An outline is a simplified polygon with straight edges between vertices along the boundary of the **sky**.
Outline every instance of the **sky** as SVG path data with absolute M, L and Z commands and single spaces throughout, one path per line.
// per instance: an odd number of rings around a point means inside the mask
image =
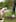
M 4 2 L 4 0 L 0 0 L 0 2 Z

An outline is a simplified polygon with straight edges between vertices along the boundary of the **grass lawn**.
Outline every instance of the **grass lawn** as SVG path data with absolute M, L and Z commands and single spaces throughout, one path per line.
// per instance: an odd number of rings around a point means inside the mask
M 5 22 L 16 22 L 16 19 L 10 20 L 12 19 L 5 19 Z

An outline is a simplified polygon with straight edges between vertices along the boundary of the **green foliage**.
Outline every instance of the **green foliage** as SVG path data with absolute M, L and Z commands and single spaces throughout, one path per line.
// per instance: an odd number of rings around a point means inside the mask
M 13 13 L 9 12 L 8 11 L 7 16 L 11 16 L 12 14 Z
M 12 14 L 12 12 L 8 12 L 4 14 L 4 18 L 6 16 L 11 16 Z
M 0 5 L 1 9 L 3 7 L 7 7 L 7 9 L 11 9 L 8 2 L 3 2 L 5 3 L 1 2 Z
M 3 6 L 3 2 L 1 2 L 0 5 L 1 9 Z

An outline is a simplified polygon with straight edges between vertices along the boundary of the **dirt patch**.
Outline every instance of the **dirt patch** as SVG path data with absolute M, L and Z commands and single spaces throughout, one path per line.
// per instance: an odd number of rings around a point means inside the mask
M 8 16 L 4 18 L 9 19 L 16 19 L 16 17 L 13 17 L 9 16 L 8 18 Z

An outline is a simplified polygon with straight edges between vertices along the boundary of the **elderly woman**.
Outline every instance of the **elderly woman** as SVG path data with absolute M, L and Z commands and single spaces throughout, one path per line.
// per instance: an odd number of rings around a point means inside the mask
M 1 21 L 4 16 L 4 9 L 0 8 L 0 19 Z

